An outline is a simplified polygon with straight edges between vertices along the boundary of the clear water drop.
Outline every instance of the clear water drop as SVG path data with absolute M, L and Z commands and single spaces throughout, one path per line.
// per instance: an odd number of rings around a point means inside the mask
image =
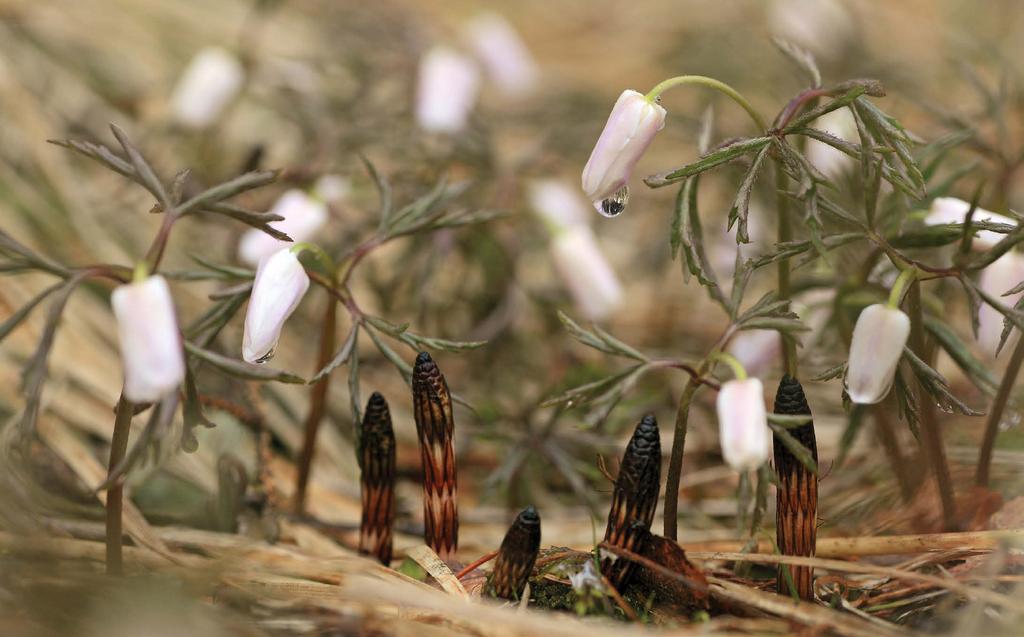
M 594 202 L 595 207 L 599 213 L 606 217 L 611 218 L 619 216 L 626 208 L 628 204 L 630 195 L 628 186 L 623 186 L 611 196 L 602 200 Z
M 265 355 L 254 361 L 254 364 L 264 364 L 268 362 L 273 358 L 275 354 L 275 350 L 271 348 Z

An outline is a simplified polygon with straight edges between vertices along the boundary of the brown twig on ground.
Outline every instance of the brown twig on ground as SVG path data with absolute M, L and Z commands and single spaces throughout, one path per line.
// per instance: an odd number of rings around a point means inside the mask
M 373 554 L 383 565 L 388 565 L 392 557 L 393 529 L 395 514 L 395 497 L 394 488 L 396 468 L 396 444 L 388 405 L 381 393 L 375 392 L 370 396 L 365 409 L 359 442 L 359 452 L 361 472 L 361 503 L 362 509 L 358 551 L 363 554 Z
M 612 501 L 604 539 L 606 543 L 636 552 L 642 552 L 641 543 L 648 534 L 654 515 L 658 500 L 661 462 L 660 439 L 657 422 L 653 415 L 648 414 L 643 417 L 637 426 L 625 450 L 613 492 Z M 627 561 L 605 559 L 600 568 L 616 588 L 623 588 L 628 582 L 633 570 L 633 564 Z
M 487 591 L 498 597 L 515 601 L 520 598 L 532 572 L 539 552 L 541 537 L 541 522 L 539 514 L 533 506 L 528 506 L 517 515 L 504 538 L 496 558 L 494 568 L 487 585 Z
M 776 519 L 777 541 L 780 551 L 785 555 L 813 556 L 815 552 L 817 522 L 818 476 L 801 462 L 777 435 L 773 435 L 774 461 L 779 480 L 777 491 Z M 774 413 L 784 415 L 812 415 L 800 382 L 787 374 L 783 376 L 776 393 Z M 777 590 L 782 594 L 790 593 L 790 580 L 797 596 L 805 600 L 814 600 L 812 568 L 802 567 L 790 568 L 784 565 L 779 568 L 777 579 Z M 789 434 L 808 449 L 816 464 L 818 460 L 814 426 L 813 421 L 788 430 Z
M 457 476 L 453 439 L 454 423 L 451 397 L 445 378 L 428 353 L 422 351 L 417 357 L 413 371 L 412 382 L 415 421 L 419 440 L 423 473 L 425 542 L 445 561 L 453 560 L 458 546 Z

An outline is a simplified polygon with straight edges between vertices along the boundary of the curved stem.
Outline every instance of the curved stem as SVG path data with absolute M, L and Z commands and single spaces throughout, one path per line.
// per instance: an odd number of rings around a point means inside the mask
M 119 575 L 123 568 L 122 543 L 122 517 L 124 486 L 122 480 L 118 480 L 108 488 L 106 495 L 106 526 L 105 530 L 106 550 L 106 571 L 108 575 Z M 133 408 L 122 392 L 117 405 L 109 458 L 108 471 L 112 473 L 122 463 L 127 451 Z
M 768 127 L 765 121 L 746 99 L 737 91 L 727 84 L 713 78 L 697 75 L 683 75 L 667 79 L 659 83 L 645 95 L 645 99 L 652 102 L 658 98 L 660 94 L 669 89 L 678 86 L 690 84 L 704 86 L 721 92 L 738 104 L 747 112 L 760 131 L 766 131 Z
M 888 301 L 888 307 L 895 309 L 899 307 L 904 291 L 909 283 L 916 280 L 918 274 L 916 268 L 912 266 L 903 270 L 900 274 L 892 287 Z
M 743 380 L 747 378 L 747 373 L 741 362 L 735 357 L 723 351 L 714 351 L 709 357 L 709 358 L 723 363 L 730 367 L 736 380 Z
M 988 416 L 983 440 L 981 445 L 975 478 L 976 486 L 987 487 L 989 482 L 991 458 L 1000 423 L 1012 389 L 1018 376 L 1024 357 L 1024 337 L 1020 337 L 1017 343 L 998 389 Z

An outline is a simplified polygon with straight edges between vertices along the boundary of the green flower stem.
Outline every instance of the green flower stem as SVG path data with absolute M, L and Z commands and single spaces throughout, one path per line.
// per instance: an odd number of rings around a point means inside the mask
M 741 362 L 733 356 L 723 351 L 717 351 L 710 354 L 709 358 L 716 361 L 721 362 L 729 366 L 736 380 L 743 380 L 747 378 L 747 373 Z
M 106 571 L 108 575 L 120 575 L 123 569 L 122 526 L 122 518 L 124 487 L 122 480 L 118 480 L 108 488 L 106 495 Z M 127 452 L 133 410 L 133 406 L 122 393 L 117 404 L 109 458 L 108 471 L 112 473 L 122 462 Z M 160 408 L 154 405 L 153 409 Z
M 645 96 L 646 101 L 653 102 L 666 90 L 683 85 L 698 85 L 714 89 L 726 95 L 743 108 L 748 114 L 761 132 L 766 131 L 768 127 L 765 121 L 746 99 L 737 91 L 730 86 L 716 79 L 704 76 L 694 75 L 683 75 L 667 79 L 658 84 L 649 92 Z
M 957 520 L 954 496 L 950 472 L 935 411 L 935 399 L 927 392 L 922 384 L 918 381 L 917 386 L 918 405 L 921 423 L 921 436 L 926 458 L 934 474 L 941 502 L 944 530 L 953 532 L 957 527 Z M 921 359 L 927 361 L 920 287 L 920 282 L 915 280 L 908 292 L 908 312 L 911 322 L 910 345 L 913 352 Z
M 294 254 L 299 255 L 302 251 L 307 251 L 313 254 L 327 272 L 332 272 L 336 269 L 333 260 L 320 246 L 310 242 L 297 242 L 290 249 Z
M 911 266 L 902 271 L 895 282 L 891 290 L 887 305 L 890 308 L 897 309 L 900 305 L 904 291 L 909 283 L 916 281 L 918 272 L 915 267 Z

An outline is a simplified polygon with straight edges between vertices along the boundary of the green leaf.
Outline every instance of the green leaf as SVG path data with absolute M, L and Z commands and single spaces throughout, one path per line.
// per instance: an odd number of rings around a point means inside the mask
M 37 306 L 51 294 L 64 286 L 64 280 L 42 291 L 17 310 L 7 319 L 0 326 L 0 343 L 17 327 L 29 316 L 33 309 Z
M 272 368 L 265 365 L 256 365 L 222 355 L 200 347 L 186 340 L 184 344 L 187 352 L 198 359 L 208 363 L 223 373 L 241 379 L 263 381 L 273 381 L 294 384 L 305 384 L 306 380 L 292 373 Z
M 596 334 L 583 328 L 560 310 L 556 313 L 560 321 L 574 339 L 587 346 L 611 355 L 622 356 L 643 362 L 649 360 L 646 356 L 637 350 L 613 337 L 595 326 Z
M 952 359 L 980 390 L 990 394 L 997 388 L 998 382 L 985 364 L 980 361 L 972 354 L 967 346 L 947 324 L 933 316 L 924 316 L 924 325 L 927 331 L 933 335 L 938 343 L 949 355 Z
M 733 160 L 748 153 L 757 153 L 770 144 L 773 138 L 769 136 L 747 139 L 742 139 L 715 150 L 701 158 L 697 161 L 672 171 L 656 174 L 644 178 L 644 182 L 651 188 L 657 188 L 677 182 Z
M 684 181 L 676 197 L 672 236 L 672 241 L 683 248 L 683 269 L 684 281 L 688 283 L 691 275 L 696 276 L 698 281 L 706 290 L 709 296 L 728 310 L 728 302 L 720 288 L 704 246 L 702 229 L 697 202 L 699 175 Z
M 178 206 L 178 214 L 184 215 L 196 210 L 206 209 L 225 200 L 244 192 L 264 186 L 274 182 L 280 174 L 280 170 L 260 170 L 246 173 L 207 189 Z M 268 213 L 249 213 L 257 215 L 265 215 Z M 235 209 L 237 214 L 240 209 Z M 275 217 L 279 215 L 269 215 Z
M 380 217 L 379 232 L 384 232 L 389 225 L 393 210 L 392 191 L 390 185 L 387 181 L 378 171 L 373 163 L 365 155 L 360 155 L 360 158 L 374 182 L 377 188 L 380 202 Z
M 758 151 L 741 183 L 728 216 L 728 229 L 731 230 L 734 224 L 738 221 L 736 239 L 738 243 L 749 243 L 750 239 L 747 230 L 747 220 L 749 212 L 749 204 L 753 188 L 765 158 L 771 148 L 771 144 L 766 144 Z
M 349 360 L 353 353 L 357 344 L 359 326 L 356 322 L 352 327 L 345 341 L 335 354 L 327 365 L 320 370 L 309 380 L 309 384 L 314 384 L 322 379 Z
M 916 355 L 909 348 L 904 347 L 904 357 L 910 364 L 912 370 L 924 389 L 935 398 L 943 409 L 955 409 L 964 415 L 973 416 L 983 415 L 983 413 L 970 408 L 952 393 L 945 378 L 937 371 Z
M 778 37 L 773 37 L 772 42 L 784 55 L 807 75 L 811 83 L 811 88 L 817 88 L 821 86 L 821 75 L 813 56 L 811 53 L 793 43 Z
M 139 181 L 155 198 L 160 205 L 166 210 L 172 209 L 174 205 L 163 185 L 162 181 L 158 178 L 153 168 L 143 156 L 139 149 L 133 145 L 124 131 L 115 124 L 111 124 L 110 128 L 127 156 Z

